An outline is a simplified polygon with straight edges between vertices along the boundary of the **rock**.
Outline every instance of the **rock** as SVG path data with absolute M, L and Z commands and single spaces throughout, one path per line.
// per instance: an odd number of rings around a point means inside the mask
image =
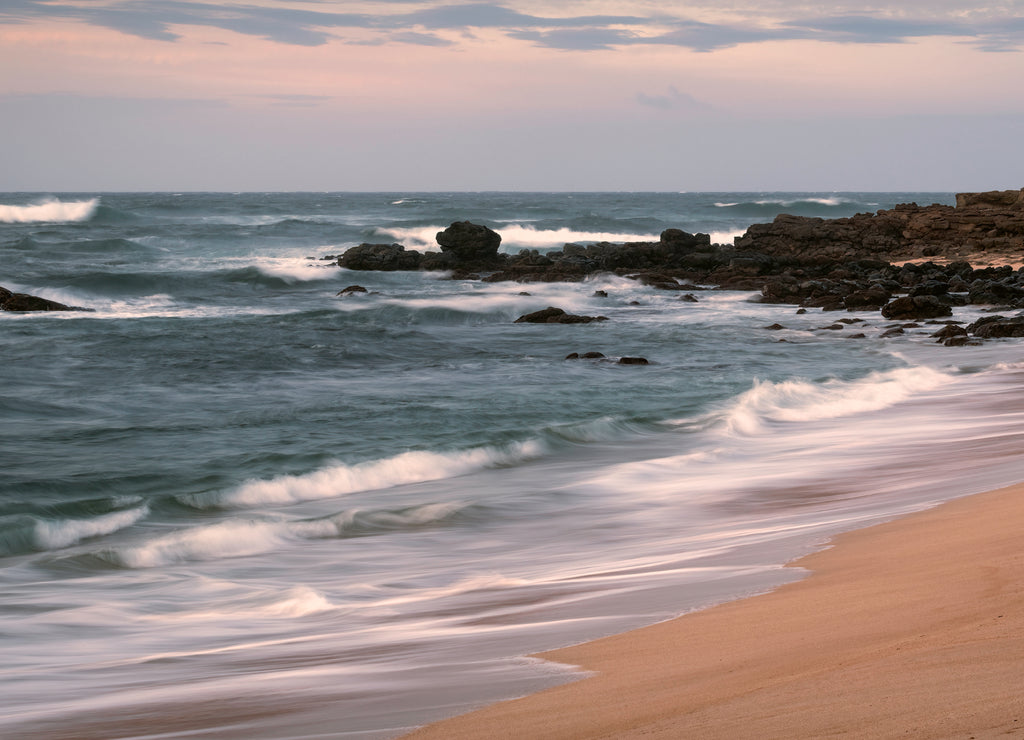
M 884 332 L 881 336 L 882 338 L 886 338 L 894 336 L 904 335 L 905 333 L 904 329 L 900 327 L 896 327 L 888 330 Z
M 844 325 L 840 323 L 836 323 L 828 326 L 819 327 L 819 330 L 840 330 L 844 329 Z
M 515 323 L 559 323 L 564 324 L 587 323 L 598 321 L 606 321 L 608 317 L 598 316 L 587 316 L 568 314 L 562 309 L 554 307 L 549 307 L 545 309 L 521 316 L 515 320 Z
M 0 286 L 0 310 L 15 312 L 73 311 L 82 309 L 73 307 L 54 301 L 23 293 L 16 293 Z
M 485 226 L 466 221 L 452 223 L 446 230 L 437 233 L 436 238 L 442 252 L 454 259 L 456 263 L 495 264 L 499 262 L 498 251 L 501 241 L 501 235 Z
M 602 290 L 596 290 L 592 295 L 592 297 L 606 298 L 608 297 L 608 293 L 606 291 Z
M 682 295 L 679 300 L 685 302 L 697 303 L 700 301 L 696 297 L 689 293 Z
M 948 325 L 929 336 L 935 338 L 940 342 L 953 337 L 962 336 L 966 337 L 968 335 L 968 331 L 962 327 L 955 325 Z
M 993 338 L 1024 337 L 1024 316 L 1008 318 L 999 315 L 985 317 L 969 325 L 967 331 L 977 337 L 986 339 Z
M 580 355 L 576 352 L 573 352 L 569 354 L 563 359 L 567 360 L 571 360 L 580 359 Z
M 347 269 L 360 270 L 395 271 L 402 270 L 415 270 L 420 269 L 423 257 L 418 251 L 409 251 L 399 244 L 375 244 L 363 243 L 346 251 L 338 260 L 339 266 Z
M 907 296 L 896 299 L 882 307 L 881 312 L 886 319 L 925 319 L 951 315 L 952 311 L 950 307 L 940 302 L 935 296 L 929 295 L 911 297 Z
M 364 294 L 369 292 L 365 287 L 358 285 L 352 285 L 343 289 L 336 294 L 338 296 L 347 296 L 355 294 Z
M 581 357 L 583 359 L 602 359 L 606 357 L 603 353 L 594 351 L 590 351 L 582 354 Z
M 786 328 L 783 325 L 776 323 L 773 324 L 765 327 L 763 327 L 767 330 L 777 331 L 778 330 L 782 330 Z
M 650 364 L 646 358 L 640 357 L 620 357 L 617 364 L 624 365 L 646 365 Z

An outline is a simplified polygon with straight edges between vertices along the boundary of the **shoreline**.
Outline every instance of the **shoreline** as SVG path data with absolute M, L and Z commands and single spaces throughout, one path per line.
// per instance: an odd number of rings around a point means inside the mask
M 894 520 L 837 535 L 826 548 L 788 564 L 810 570 L 809 576 L 764 594 L 729 602 L 636 630 L 534 656 L 590 672 L 580 680 L 431 724 L 403 736 L 414 740 L 498 737 L 519 738 L 678 738 L 965 737 L 1024 736 L 1024 678 L 1018 660 L 1024 653 L 1024 483 L 989 492 L 964 496 Z

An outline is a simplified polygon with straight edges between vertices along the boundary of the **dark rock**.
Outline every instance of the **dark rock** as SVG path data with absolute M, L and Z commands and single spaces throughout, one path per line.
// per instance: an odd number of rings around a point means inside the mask
M 490 228 L 467 221 L 453 223 L 445 230 L 437 233 L 436 239 L 443 253 L 448 255 L 458 263 L 494 264 L 498 262 L 498 251 L 501 241 L 501 236 Z
M 617 364 L 626 365 L 646 365 L 650 364 L 646 358 L 640 357 L 620 357 Z
M 840 330 L 844 329 L 844 325 L 839 323 L 827 326 L 819 327 L 819 330 Z
M 587 323 L 598 321 L 605 321 L 608 317 L 598 316 L 587 316 L 568 314 L 563 309 L 551 307 L 542 310 L 521 316 L 515 320 L 515 323 L 557 323 L 564 324 Z
M 401 270 L 416 270 L 421 268 L 422 255 L 416 251 L 409 251 L 399 244 L 375 244 L 363 243 L 346 251 L 338 260 L 338 265 L 346 269 L 359 270 L 396 271 Z
M 774 331 L 781 330 L 787 328 L 780 324 L 774 322 L 774 324 L 764 327 L 765 329 Z
M 882 338 L 886 338 L 894 336 L 904 335 L 905 333 L 904 329 L 900 327 L 896 327 L 888 330 L 884 332 L 881 336 Z
M 687 293 L 680 297 L 680 301 L 695 303 L 698 303 L 699 301 L 696 297 L 689 293 Z
M 54 301 L 23 293 L 16 293 L 0 286 L 0 310 L 15 312 L 36 312 L 85 310 L 73 307 Z
M 593 297 L 607 298 L 608 297 L 608 293 L 606 291 L 602 290 L 597 290 L 593 293 Z
M 967 326 L 967 331 L 977 337 L 985 339 L 991 338 L 1024 337 L 1024 316 L 1008 318 L 1001 316 L 987 316 Z
M 347 296 L 355 294 L 364 294 L 369 292 L 365 287 L 358 285 L 352 285 L 343 289 L 336 294 L 338 296 Z
M 594 351 L 589 351 L 581 355 L 581 358 L 586 359 L 602 359 L 606 357 L 603 353 Z
M 845 338 L 852 339 L 859 339 L 866 338 L 866 335 L 861 332 L 857 333 L 845 335 Z
M 962 327 L 955 325 L 946 325 L 945 327 L 930 335 L 931 337 L 936 338 L 940 341 L 948 339 L 953 337 L 962 336 L 966 337 L 968 334 L 967 330 Z
M 881 312 L 884 317 L 890 319 L 925 319 L 951 315 L 952 311 L 950 307 L 940 302 L 935 296 L 929 295 L 911 297 L 907 296 L 896 299 L 881 308 Z

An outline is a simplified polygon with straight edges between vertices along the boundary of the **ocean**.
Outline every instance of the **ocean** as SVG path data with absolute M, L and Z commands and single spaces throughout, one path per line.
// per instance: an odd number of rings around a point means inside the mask
M 328 259 L 361 242 L 400 242 L 412 249 L 436 249 L 434 234 L 456 220 L 484 223 L 503 235 L 502 251 L 559 249 L 567 242 L 655 240 L 665 227 L 707 233 L 720 243 L 782 212 L 835 218 L 905 203 L 953 203 L 948 193 L 0 193 L 0 286 L 87 308 L 90 312 L 0 313 L 0 346 L 5 359 L 0 405 L 0 735 L 25 740 L 141 738 L 390 738 L 432 720 L 579 677 L 579 671 L 528 657 L 531 653 L 614 633 L 778 586 L 802 575 L 784 563 L 824 545 L 832 534 L 1024 479 L 1020 396 L 1024 362 L 1019 339 L 955 348 L 936 345 L 928 325 L 891 338 L 878 312 L 832 314 L 758 303 L 751 292 L 696 290 L 697 303 L 613 274 L 574 283 L 484 283 L 432 273 L 347 272 Z M 515 324 L 517 316 L 550 306 L 609 319 L 586 325 Z M 952 318 L 974 320 L 984 309 L 968 305 Z M 602 352 L 605 359 L 566 360 L 571 352 Z M 622 356 L 645 356 L 649 365 L 619 365 Z M 861 320 L 840 330 L 825 328 L 841 317 Z M 355 283 L 367 293 L 338 296 Z

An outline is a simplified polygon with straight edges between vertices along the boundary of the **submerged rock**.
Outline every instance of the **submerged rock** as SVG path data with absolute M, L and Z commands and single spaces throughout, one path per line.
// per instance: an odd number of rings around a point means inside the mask
M 515 320 L 515 323 L 554 323 L 565 324 L 588 323 L 599 321 L 606 321 L 608 317 L 600 316 L 586 316 L 569 314 L 562 309 L 554 307 L 549 307 L 545 309 L 521 316 Z

